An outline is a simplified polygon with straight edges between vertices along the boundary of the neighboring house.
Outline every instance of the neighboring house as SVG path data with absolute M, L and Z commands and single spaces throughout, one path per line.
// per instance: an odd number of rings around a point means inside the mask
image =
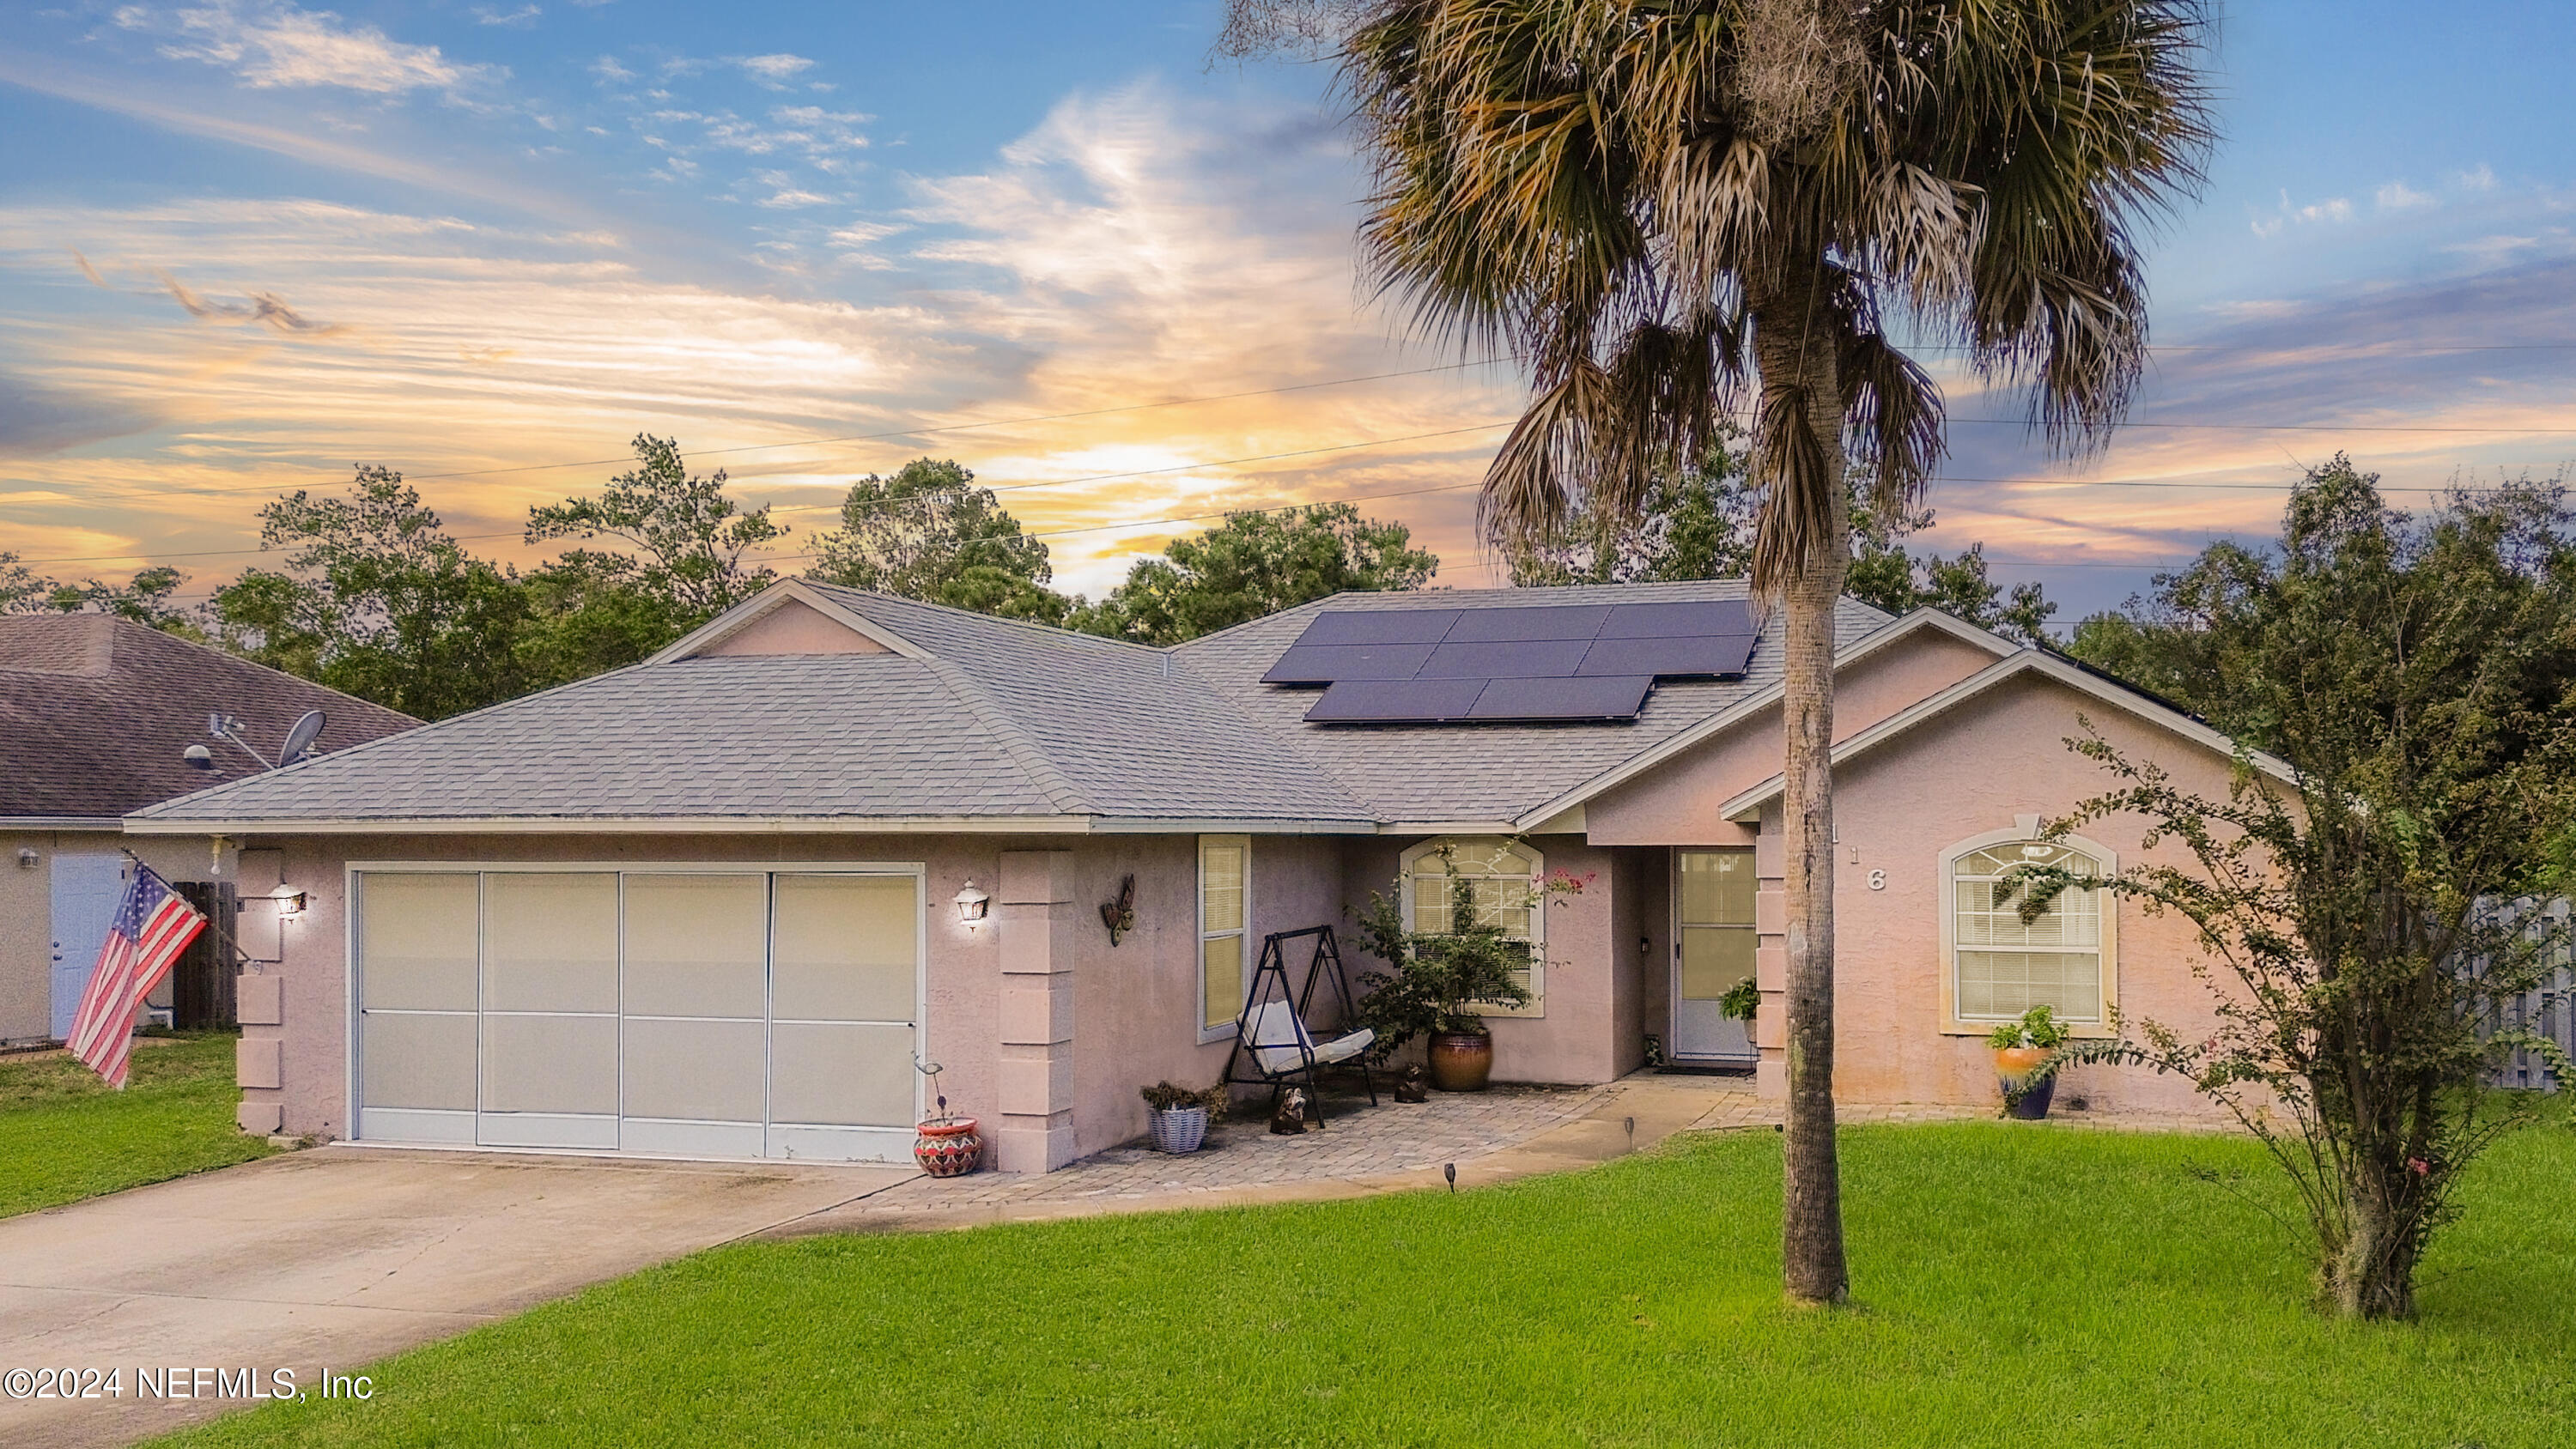
M 1141 1083 L 1215 1080 L 1264 934 L 1331 923 L 1361 969 L 1350 915 L 1378 891 L 1438 910 L 1445 843 L 1494 917 L 1538 944 L 1531 1006 L 1493 1019 L 1502 1078 L 1600 1083 L 1640 1067 L 1654 1038 L 1675 1061 L 1755 1067 L 1760 1091 L 1782 1091 L 1779 659 L 1734 583 L 1336 596 L 1168 650 L 795 581 L 740 605 L 647 663 L 138 812 L 136 835 L 219 833 L 283 850 L 285 882 L 310 894 L 265 990 L 282 993 L 245 1028 L 243 1127 L 368 1140 L 709 1156 L 903 1158 L 931 1062 L 954 1108 L 982 1118 L 1006 1169 L 1048 1170 L 1142 1130 Z M 1986 882 L 2009 862 L 2076 853 L 2106 871 L 2141 859 L 2136 821 L 2042 844 L 2039 823 L 2108 783 L 2064 744 L 2086 721 L 2192 786 L 2224 788 L 2229 743 L 2183 713 L 2065 660 L 1928 611 L 1899 620 L 1850 601 L 1840 612 L 1837 882 L 1841 1091 L 1862 1101 L 1995 1102 L 1985 1033 L 2039 1000 L 2098 1033 L 2113 1006 L 2192 1029 L 2210 1019 L 2187 926 L 2074 890 L 2032 924 L 1993 908 Z M 2086 1068 L 2069 1087 L 2102 1107 L 2189 1108 L 2192 1094 L 2170 1078 Z M 1715 998 L 1749 974 L 1765 993 L 1756 1041 L 1717 1013 Z M 1099 911 L 1134 876 L 1134 927 L 1113 947 Z M 1585 886 L 1533 906 L 1538 882 L 1563 873 Z
M 0 617 L 0 1044 L 38 1043 L 63 1037 L 122 893 L 127 848 L 172 882 L 240 882 L 241 860 L 205 832 L 129 840 L 120 835 L 122 815 L 261 768 L 247 751 L 207 733 L 211 713 L 240 720 L 240 733 L 272 758 L 291 724 L 310 709 L 327 712 L 318 748 L 330 752 L 415 725 L 411 718 L 126 620 L 93 613 Z M 183 756 L 190 745 L 207 746 L 213 769 L 192 768 Z M 155 1004 L 170 1002 L 166 982 Z

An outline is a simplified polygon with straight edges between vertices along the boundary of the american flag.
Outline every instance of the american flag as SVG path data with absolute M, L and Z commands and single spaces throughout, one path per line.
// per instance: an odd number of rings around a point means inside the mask
M 74 1017 L 67 1042 L 69 1051 L 117 1089 L 126 1086 L 135 1011 L 168 974 L 179 955 L 206 925 L 206 918 L 147 867 L 138 862 Z

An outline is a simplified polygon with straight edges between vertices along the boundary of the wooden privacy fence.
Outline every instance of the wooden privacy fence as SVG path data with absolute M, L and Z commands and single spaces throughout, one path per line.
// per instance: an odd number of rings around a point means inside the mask
M 2554 1041 L 2562 1051 L 2576 1055 L 2576 1020 L 2571 1020 L 2571 1005 L 2576 1005 L 2576 944 L 2570 941 L 2570 900 L 2525 898 L 2481 906 L 2488 911 L 2510 911 L 2522 919 L 2521 933 L 2526 941 L 2546 942 L 2544 962 L 2553 968 L 2533 990 L 2499 1000 L 2491 1021 L 2493 1029 L 2523 1029 Z M 2490 1074 L 2490 1084 L 2502 1087 L 2554 1091 L 2562 1085 L 2559 1074 L 2547 1061 L 2529 1050 L 2517 1049 Z
M 238 913 L 234 887 L 228 882 L 174 882 L 171 888 L 209 917 L 209 927 L 199 933 L 172 967 L 172 1025 L 179 1030 L 228 1030 L 237 1026 L 235 930 Z

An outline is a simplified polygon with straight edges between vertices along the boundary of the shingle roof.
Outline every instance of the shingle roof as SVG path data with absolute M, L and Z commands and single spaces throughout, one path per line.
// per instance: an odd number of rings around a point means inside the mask
M 415 726 L 408 716 L 123 619 L 93 614 L 0 617 L 0 802 L 0 818 L 113 818 L 257 768 L 232 745 L 208 738 L 209 713 L 233 714 L 252 743 L 272 753 L 296 718 L 317 707 L 327 713 L 319 747 L 328 754 Z M 182 751 L 192 743 L 210 744 L 219 769 L 212 775 L 185 766 Z
M 1364 830 L 1381 823 L 1508 821 L 1775 682 L 1778 651 L 1759 647 L 1744 681 L 1660 684 L 1633 724 L 1322 728 L 1301 722 L 1314 692 L 1261 685 L 1259 676 L 1317 612 L 1336 608 L 1495 607 L 1534 602 L 1531 589 L 1336 596 L 1167 651 L 815 583 L 796 585 L 910 646 L 915 654 L 688 656 L 640 666 L 422 728 L 407 735 L 145 812 L 144 819 L 246 822 L 637 819 L 1106 819 Z M 1743 598 L 1740 583 L 1585 588 L 1584 599 L 1639 601 Z M 1847 600 L 1838 630 L 1845 643 L 1886 624 L 1887 615 Z
M 1059 770 L 1073 791 L 1079 814 L 1210 819 L 1367 821 L 1372 817 L 1340 784 L 1268 735 L 1240 705 L 1176 662 L 1174 652 L 819 584 L 817 590 L 956 666 L 990 710 L 1017 728 Z
M 265 775 L 146 813 L 147 818 L 484 820 L 498 819 L 1052 815 L 1059 805 L 980 720 L 944 664 L 884 654 L 696 658 L 629 668 L 447 720 L 354 751 Z

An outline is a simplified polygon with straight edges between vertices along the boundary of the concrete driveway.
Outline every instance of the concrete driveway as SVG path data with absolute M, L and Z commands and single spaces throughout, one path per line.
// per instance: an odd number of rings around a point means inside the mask
M 475 1327 L 603 1280 L 840 1206 L 916 1177 L 910 1169 L 792 1164 L 675 1163 L 326 1147 L 0 1221 L 0 1443 L 19 1449 L 120 1444 L 250 1404 L 224 1392 L 274 1389 L 280 1368 L 312 1394 L 324 1369 L 343 1374 L 385 1354 Z M 120 1397 L 71 1401 L 31 1398 L 17 1371 L 121 1371 Z

